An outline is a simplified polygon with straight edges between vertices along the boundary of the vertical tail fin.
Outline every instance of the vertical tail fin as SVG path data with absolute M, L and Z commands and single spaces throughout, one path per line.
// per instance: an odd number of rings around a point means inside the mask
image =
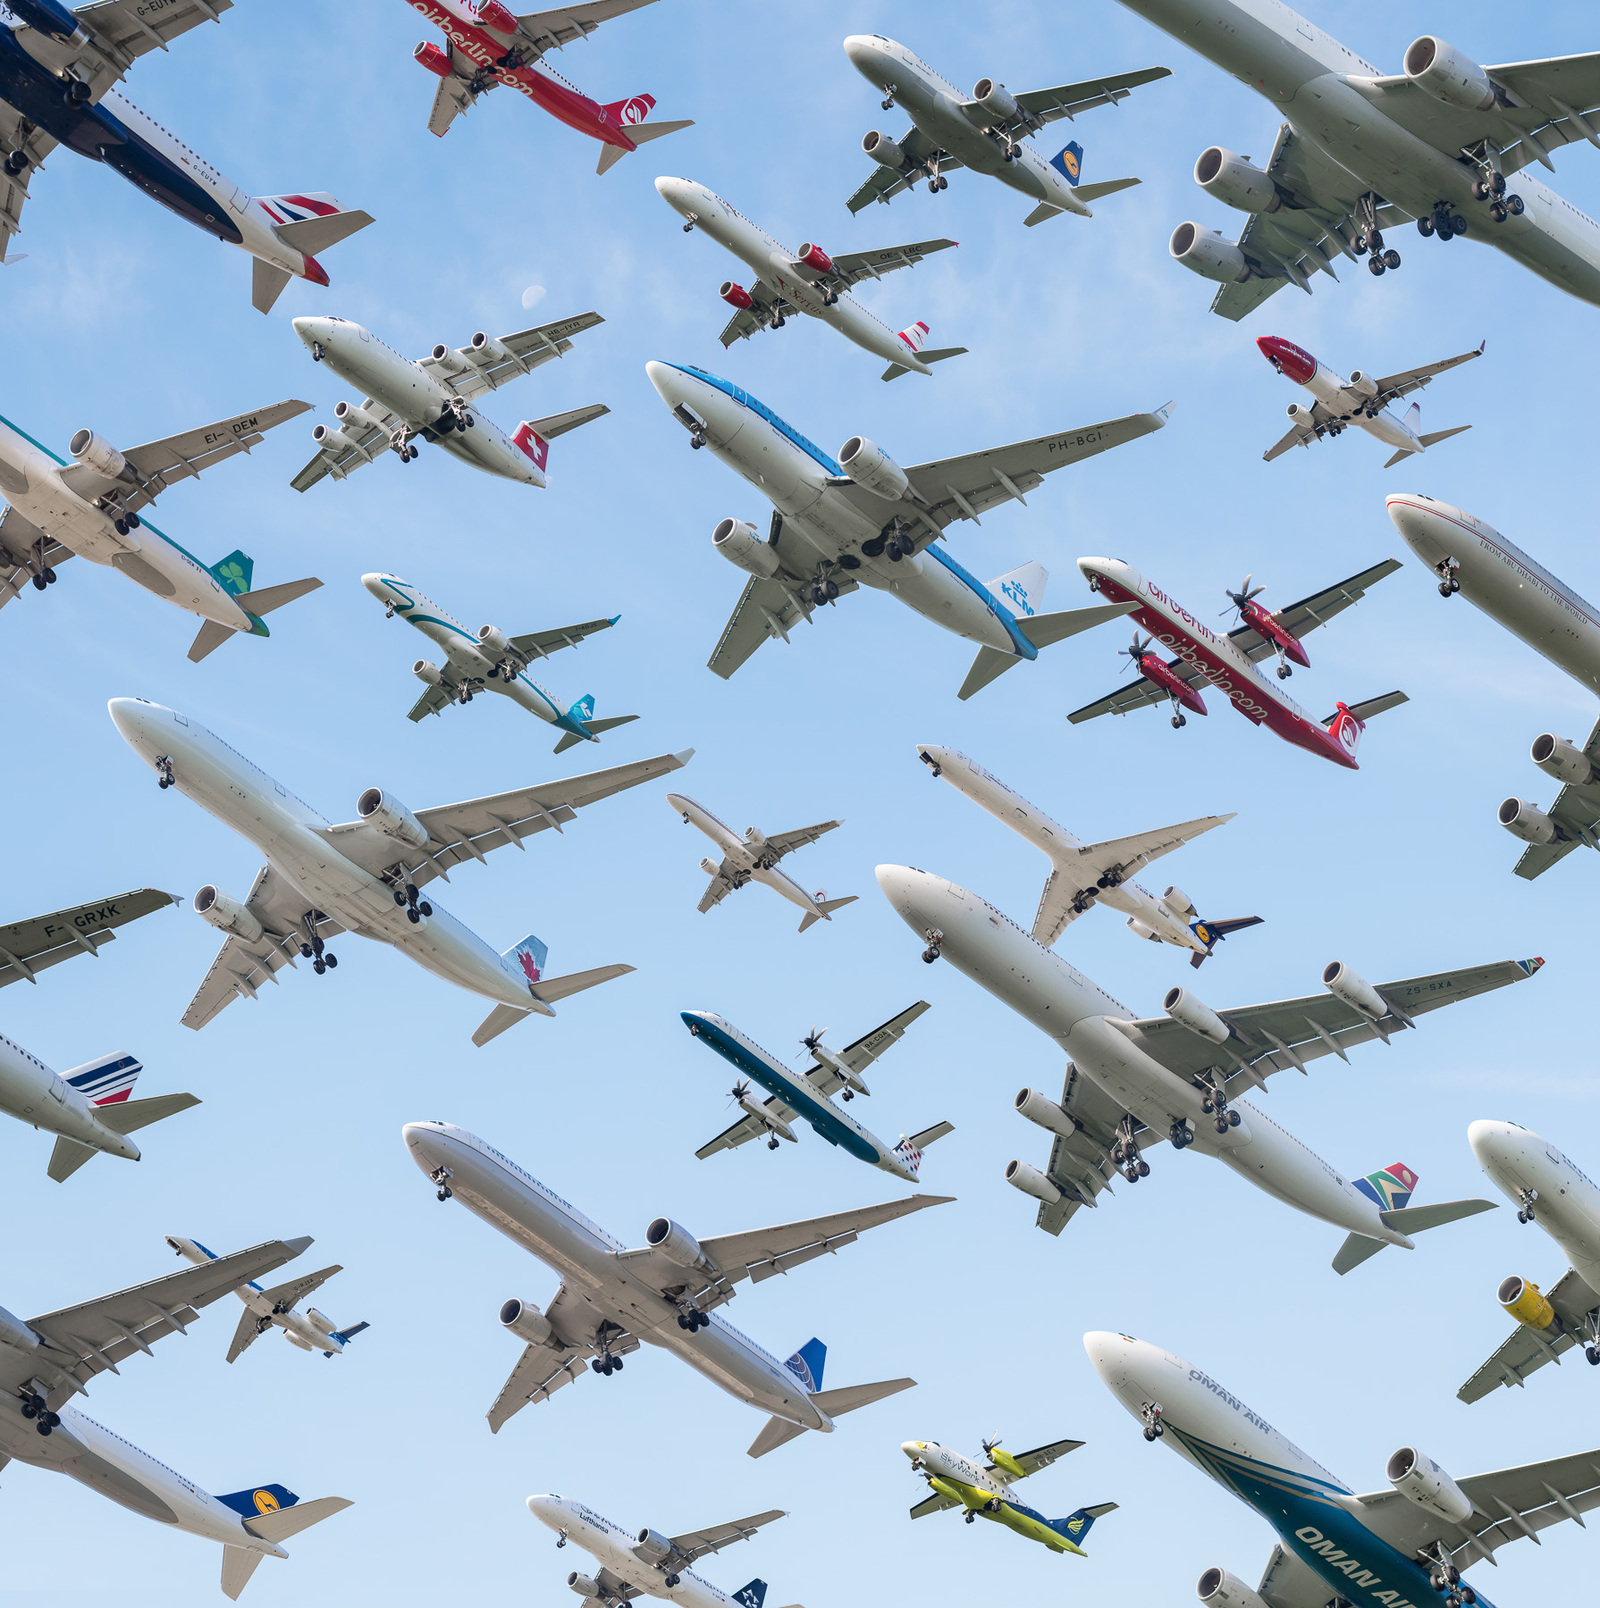
M 1418 1175 L 1403 1163 L 1398 1162 L 1354 1181 L 1355 1187 L 1382 1210 L 1395 1210 L 1403 1208 L 1409 1203 L 1418 1181 Z
M 536 468 L 543 473 L 547 465 L 549 449 L 549 442 L 535 430 L 532 423 L 524 421 L 513 435 L 513 441 L 533 462 Z
M 548 952 L 547 944 L 535 935 L 531 934 L 503 953 L 504 958 L 516 958 L 530 984 L 538 983 L 542 978 Z
M 96 1107 L 126 1101 L 142 1069 L 142 1063 L 125 1051 L 103 1056 L 64 1074 L 64 1079 Z
M 768 1588 L 765 1581 L 756 1577 L 733 1594 L 732 1600 L 743 1608 L 762 1608 Z
M 1329 722 L 1330 735 L 1353 759 L 1357 753 L 1365 724 L 1342 701 L 1337 704 L 1336 712 Z
M 253 559 L 242 551 L 236 550 L 210 566 L 210 571 L 229 594 L 236 597 L 250 591 L 253 574 Z
M 1055 157 L 1050 159 L 1049 165 L 1056 169 L 1066 179 L 1069 184 L 1075 186 L 1080 182 L 1083 153 L 1081 145 L 1076 141 L 1068 143 Z
M 920 353 L 926 345 L 930 331 L 927 322 L 918 321 L 898 332 L 898 337 L 913 354 Z
M 819 1338 L 813 1337 L 785 1362 L 785 1366 L 796 1376 L 809 1395 L 814 1395 L 821 1391 L 826 1357 L 826 1346 Z
M 581 724 L 585 724 L 593 717 L 595 702 L 593 694 L 586 694 L 570 707 L 566 713 L 569 718 Z
M 1042 604 L 1043 595 L 1048 579 L 1048 571 L 1039 561 L 1031 561 L 988 582 L 988 590 L 1002 596 L 1015 615 L 1025 617 L 1037 614 Z
M 1064 1519 L 1049 1521 L 1050 1528 L 1054 1530 L 1075 1548 L 1079 1548 L 1097 1519 L 1116 1508 L 1119 1504 L 1107 1503 L 1088 1508 L 1080 1508 Z

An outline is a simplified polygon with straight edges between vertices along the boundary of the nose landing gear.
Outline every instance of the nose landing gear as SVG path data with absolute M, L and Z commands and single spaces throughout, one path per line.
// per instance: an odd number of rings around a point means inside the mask
M 1452 557 L 1446 557 L 1434 567 L 1441 578 L 1438 589 L 1441 596 L 1447 598 L 1460 591 L 1460 584 L 1456 574 L 1460 567 L 1458 561 Z
M 160 789 L 165 790 L 175 784 L 174 763 L 170 755 L 164 755 L 157 758 L 154 763 L 158 776 L 158 785 Z
M 1139 1415 L 1144 1426 L 1143 1435 L 1147 1442 L 1152 1442 L 1164 1435 L 1164 1426 L 1162 1422 L 1163 1408 L 1159 1402 L 1150 1401 L 1142 1404 Z
M 447 1166 L 441 1165 L 429 1174 L 430 1180 L 437 1184 L 436 1199 L 442 1203 L 452 1198 L 454 1192 L 450 1189 L 448 1181 L 453 1175 L 451 1171 Z
M 941 930 L 931 928 L 927 933 L 928 945 L 922 953 L 922 958 L 925 963 L 932 964 L 940 958 L 943 935 Z
M 1518 1199 L 1520 1207 L 1517 1216 L 1518 1223 L 1529 1224 L 1535 1222 L 1535 1203 L 1537 1199 L 1537 1190 L 1530 1188 L 1523 1188 L 1518 1191 Z

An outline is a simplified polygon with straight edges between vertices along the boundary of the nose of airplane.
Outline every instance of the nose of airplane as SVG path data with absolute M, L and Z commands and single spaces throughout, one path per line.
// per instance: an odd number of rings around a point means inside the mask
M 848 58 L 859 70 L 866 71 L 881 54 L 881 42 L 873 36 L 865 35 L 852 35 L 843 40 L 843 48 Z
M 645 366 L 647 375 L 659 395 L 670 405 L 680 400 L 685 389 L 682 373 L 671 365 L 651 359 Z
M 926 1449 L 927 1443 L 909 1440 L 901 1443 L 901 1450 L 912 1461 L 918 1460 Z
M 560 1506 L 559 1498 L 545 1494 L 529 1495 L 525 1500 L 525 1504 L 532 1515 L 553 1527 L 559 1527 Z
M 155 724 L 153 712 L 156 707 L 136 698 L 115 698 L 108 701 L 108 712 L 119 733 L 129 745 L 142 752 L 146 741 Z
M 308 348 L 316 343 L 326 343 L 329 337 L 333 321 L 324 317 L 302 316 L 292 320 L 292 327 L 297 335 Z
M 1443 507 L 1418 494 L 1396 494 L 1388 495 L 1386 502 L 1387 512 L 1398 532 L 1411 545 L 1442 532 L 1448 525 Z
M 379 572 L 373 572 L 362 575 L 362 584 L 369 593 L 380 600 L 387 601 L 389 594 L 389 578 Z
M 682 178 L 667 176 L 659 176 L 653 181 L 658 193 L 670 205 L 681 211 L 689 204 L 693 187 L 692 182 Z
M 1471 1123 L 1467 1131 L 1469 1146 L 1480 1163 L 1498 1157 L 1509 1142 L 1523 1131 L 1505 1121 L 1480 1119 Z
M 408 1123 L 402 1127 L 402 1137 L 414 1161 L 426 1171 L 431 1171 L 438 1163 L 435 1157 L 440 1148 L 440 1129 L 437 1123 Z
M 1315 372 L 1315 365 L 1306 353 L 1287 340 L 1274 336 L 1257 337 L 1256 345 L 1265 358 L 1288 377 L 1298 383 L 1305 384 Z

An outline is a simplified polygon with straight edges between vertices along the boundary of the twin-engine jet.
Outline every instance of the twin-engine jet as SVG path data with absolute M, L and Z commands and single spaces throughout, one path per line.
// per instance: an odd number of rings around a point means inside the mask
M 699 1241 L 678 1223 L 661 1216 L 647 1226 L 644 1245 L 630 1250 L 481 1139 L 451 1124 L 435 1121 L 406 1124 L 402 1135 L 413 1160 L 435 1185 L 440 1202 L 457 1196 L 467 1208 L 562 1276 L 558 1292 L 544 1311 L 524 1300 L 510 1299 L 499 1309 L 502 1326 L 527 1345 L 487 1416 L 494 1433 L 525 1404 L 541 1402 L 590 1368 L 605 1377 L 622 1370 L 625 1358 L 645 1342 L 668 1351 L 736 1398 L 771 1416 L 747 1451 L 757 1458 L 808 1430 L 831 1432 L 835 1418 L 910 1387 L 916 1382 L 903 1378 L 823 1391 L 826 1346 L 814 1337 L 783 1363 L 715 1315 L 745 1278 L 757 1283 L 848 1245 L 869 1229 L 950 1199 L 918 1195 L 827 1216 Z
M 648 122 L 656 97 L 643 93 L 601 106 L 580 91 L 543 60 L 547 52 L 592 34 L 601 23 L 653 2 L 649 0 L 587 0 L 555 10 L 518 16 L 497 0 L 408 0 L 414 9 L 445 31 L 445 46 L 423 42 L 413 51 L 416 62 L 440 79 L 427 126 L 437 136 L 443 136 L 457 117 L 475 103 L 480 95 L 502 84 L 512 87 L 563 123 L 603 143 L 597 170 L 602 175 L 624 155 L 651 140 L 693 125 L 691 120 Z
M 853 213 L 875 201 L 886 202 L 926 177 L 930 194 L 948 187 L 947 173 L 964 167 L 996 179 L 1038 203 L 1024 221 L 1031 226 L 1064 212 L 1091 217 L 1087 203 L 1140 183 L 1136 177 L 1080 185 L 1082 149 L 1074 142 L 1048 160 L 1025 140 L 1050 123 L 1102 105 L 1116 105 L 1136 87 L 1170 75 L 1167 68 L 1154 68 L 1017 94 L 991 78 L 978 79 L 970 98 L 905 46 L 882 35 L 852 35 L 844 41 L 845 52 L 858 71 L 884 95 L 883 110 L 898 106 L 910 116 L 913 128 L 897 141 L 874 129 L 863 138 L 862 150 L 880 166 L 846 203 Z
M 243 901 L 208 883 L 195 894 L 194 910 L 224 935 L 223 947 L 183 1016 L 183 1025 L 200 1030 L 237 997 L 256 998 L 263 983 L 305 958 L 319 977 L 338 962 L 325 943 L 345 931 L 387 944 L 446 981 L 498 1003 L 472 1036 L 480 1046 L 532 1014 L 552 1016 L 555 1002 L 634 970 L 620 963 L 555 978 L 543 975 L 548 946 L 532 934 L 500 955 L 420 890 L 470 859 L 484 863 L 487 853 L 572 821 L 578 809 L 682 767 L 694 751 L 663 755 L 581 776 L 414 812 L 380 787 L 367 788 L 357 801 L 357 820 L 334 825 L 212 733 L 177 711 L 136 698 L 118 698 L 109 703 L 111 718 L 124 739 L 157 774 L 161 788 L 174 787 L 254 844 L 267 858 Z
M 335 424 L 313 427 L 317 454 L 292 480 L 293 489 L 303 492 L 328 475 L 338 481 L 390 451 L 404 464 L 418 457 L 417 439 L 438 445 L 456 458 L 484 472 L 538 488 L 544 487 L 550 440 L 610 412 L 605 404 L 593 404 L 537 420 L 523 421 L 509 437 L 475 407 L 477 398 L 571 350 L 571 337 L 605 321 L 592 312 L 497 338 L 478 331 L 467 345 L 455 350 L 439 342 L 425 359 L 407 360 L 359 324 L 335 317 L 295 318 L 293 327 L 316 361 L 326 362 L 337 375 L 368 393 L 359 405 L 342 399 L 334 408 Z
M 927 350 L 928 325 L 919 321 L 896 333 L 848 295 L 853 287 L 898 268 L 915 266 L 927 256 L 958 244 L 946 238 L 831 256 L 819 245 L 808 241 L 793 252 L 704 186 L 683 178 L 657 177 L 655 187 L 664 200 L 686 219 L 685 233 L 698 228 L 744 262 L 757 277 L 748 289 L 732 279 L 721 284 L 719 296 L 737 311 L 720 336 L 724 348 L 761 330 L 781 330 L 790 315 L 806 315 L 829 325 L 859 347 L 889 362 L 881 379 L 888 381 L 910 372 L 931 376 L 933 363 L 965 353 L 964 346 Z
M 154 889 L 137 889 L 124 894 L 40 916 L 0 925 L 0 987 L 23 979 L 37 986 L 37 972 L 82 954 L 97 955 L 102 947 L 116 938 L 115 929 L 176 902 L 170 894 Z
M 560 754 L 580 741 L 598 741 L 599 734 L 639 718 L 631 715 L 594 719 L 595 698 L 588 694 L 565 707 L 526 673 L 530 664 L 616 624 L 618 616 L 509 637 L 493 624 L 471 633 L 411 583 L 396 576 L 374 572 L 361 577 L 364 587 L 386 607 L 386 618 L 398 616 L 417 629 L 441 650 L 446 661 L 442 666 L 424 658 L 414 661 L 411 672 L 427 686 L 408 714 L 413 722 L 438 714 L 454 704 L 466 704 L 481 690 L 495 691 L 562 732 L 553 752 Z
M 347 211 L 327 192 L 251 197 L 114 88 L 139 57 L 169 44 L 203 21 L 218 22 L 233 0 L 167 0 L 157 6 L 135 0 L 103 0 L 72 9 L 59 0 L 17 0 L 0 31 L 0 258 L 17 261 L 5 255 L 29 193 L 30 173 L 59 145 L 113 168 L 143 192 L 213 237 L 241 248 L 253 257 L 253 304 L 266 314 L 293 276 L 326 287 L 329 278 L 315 256 L 374 221 L 365 211 Z

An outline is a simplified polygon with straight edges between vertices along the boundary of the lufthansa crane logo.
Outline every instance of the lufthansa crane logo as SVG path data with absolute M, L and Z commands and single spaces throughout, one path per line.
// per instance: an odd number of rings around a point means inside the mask
M 253 1501 L 258 1513 L 265 1514 L 279 1510 L 280 1504 L 277 1498 L 269 1491 L 262 1489 L 257 1489 L 253 1494 Z

